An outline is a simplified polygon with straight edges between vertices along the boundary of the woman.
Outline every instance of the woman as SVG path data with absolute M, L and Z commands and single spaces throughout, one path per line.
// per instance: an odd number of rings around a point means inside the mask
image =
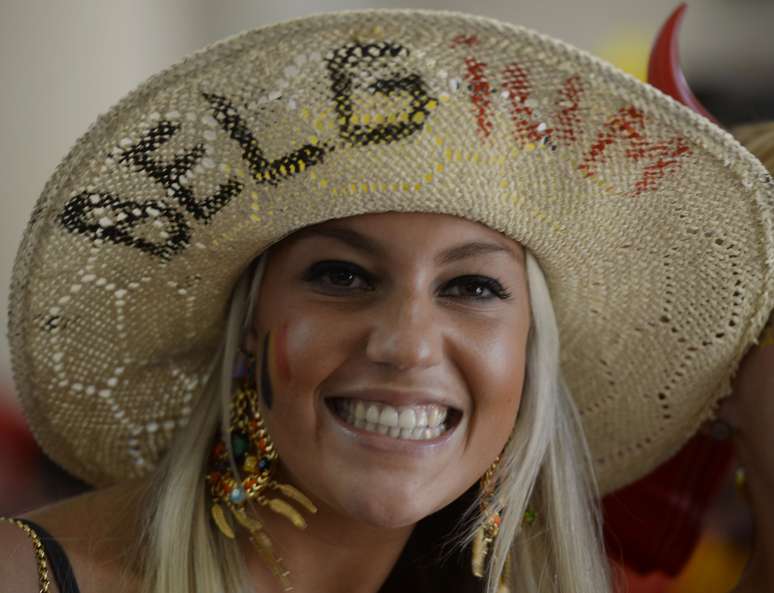
M 339 591 L 418 590 L 609 591 L 592 497 L 640 477 L 674 451 L 714 409 L 745 349 L 755 340 L 770 309 L 771 211 L 763 205 L 773 194 L 759 162 L 718 129 L 659 93 L 573 48 L 523 29 L 470 16 L 420 11 L 377 11 L 313 17 L 254 31 L 214 46 L 150 80 L 97 123 L 61 165 L 36 208 L 16 268 L 11 332 L 20 392 L 39 442 L 61 465 L 94 484 L 115 486 L 29 516 L 33 523 L 3 524 L 0 536 L 14 555 L 0 576 L 14 590 L 36 586 L 26 538 L 47 532 L 63 544 L 83 591 L 122 586 L 129 591 Z

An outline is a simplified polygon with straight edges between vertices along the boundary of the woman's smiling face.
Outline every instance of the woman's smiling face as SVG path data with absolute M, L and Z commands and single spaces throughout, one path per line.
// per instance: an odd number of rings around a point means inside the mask
M 473 485 L 504 447 L 514 425 L 522 393 L 530 315 L 523 249 L 516 243 L 483 225 L 448 215 L 409 213 L 369 214 L 331 221 L 295 233 L 271 249 L 262 282 L 249 347 L 257 353 L 265 420 L 289 479 L 324 507 L 376 526 L 395 527 L 411 524 L 445 506 Z

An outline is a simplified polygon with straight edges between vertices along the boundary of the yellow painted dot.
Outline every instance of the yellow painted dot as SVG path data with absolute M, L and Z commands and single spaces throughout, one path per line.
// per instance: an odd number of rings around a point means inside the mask
M 426 104 L 426 108 L 431 111 L 437 108 L 438 104 L 436 100 L 431 100 Z
M 319 119 L 314 122 L 314 127 L 319 131 L 321 131 L 325 129 L 325 124 L 324 120 L 320 119 Z
M 444 141 L 444 138 L 440 136 L 436 136 L 434 139 L 435 144 L 439 146 L 443 145 Z
M 443 163 L 436 163 L 435 168 L 436 172 L 440 173 L 443 172 L 445 167 L 444 167 Z
M 415 112 L 412 118 L 413 122 L 419 124 L 425 121 L 425 115 L 423 111 L 418 111 L 416 112 Z
M 324 188 L 328 187 L 329 183 L 329 181 L 328 180 L 323 178 L 324 179 L 320 179 L 319 183 L 319 187 L 324 189 Z
M 453 153 L 452 149 L 448 148 L 447 147 L 444 151 L 444 158 L 448 160 L 452 160 L 453 158 Z
M 528 143 L 525 147 L 526 150 L 530 152 L 535 150 L 536 146 L 534 143 Z
M 401 185 L 401 189 L 404 191 L 409 191 L 410 187 L 410 184 L 406 182 L 403 182 Z
M 439 96 L 439 98 L 441 102 L 446 103 L 450 100 L 450 96 L 448 94 L 444 93 Z
M 253 214 L 249 217 L 255 222 L 261 222 L 261 217 L 255 214 Z
M 303 172 L 305 170 L 306 166 L 305 162 L 303 161 L 299 161 L 298 164 L 298 168 L 299 172 Z
M 408 121 L 409 117 L 407 112 L 403 111 L 398 116 L 397 120 L 401 123 L 408 123 Z
M 455 160 L 457 161 L 461 161 L 462 159 L 462 152 L 461 150 L 457 150 L 455 153 Z
M 301 111 L 302 118 L 307 121 L 311 116 L 311 112 L 309 108 L 307 107 L 303 107 Z
M 351 125 L 358 125 L 360 121 L 360 117 L 356 114 L 352 114 L 349 119 Z
M 414 184 L 413 189 L 415 191 L 419 191 L 422 187 L 422 183 L 418 182 Z
M 507 188 L 509 184 L 507 179 L 502 179 L 500 182 L 500 187 L 503 188 Z
M 284 176 L 287 175 L 287 169 L 284 164 L 279 166 L 279 173 Z
M 367 183 L 361 183 L 360 186 L 360 190 L 367 193 L 369 190 L 369 184 Z
M 373 119 L 375 124 L 380 124 L 384 122 L 385 118 L 383 114 L 379 113 L 378 113 L 374 115 Z
M 392 113 L 390 113 L 389 115 L 388 113 L 387 120 L 388 124 L 393 124 L 397 122 L 397 118 L 396 114 Z
M 350 186 L 350 193 L 354 193 L 353 194 L 357 192 L 357 185 L 354 183 L 353 182 Z
M 425 182 L 430 183 L 433 181 L 433 174 L 431 173 L 427 173 L 426 175 L 425 173 L 424 180 Z
M 313 135 L 308 138 L 308 142 L 311 144 L 316 146 L 319 142 L 319 138 L 315 135 Z
M 370 114 L 366 114 L 368 113 L 364 114 L 363 114 L 361 118 L 361 121 L 363 125 L 367 125 L 370 123 L 371 119 L 371 118 Z

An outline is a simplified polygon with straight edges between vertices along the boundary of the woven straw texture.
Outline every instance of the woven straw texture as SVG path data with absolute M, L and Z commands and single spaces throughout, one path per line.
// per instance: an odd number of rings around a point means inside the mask
M 315 16 L 248 32 L 209 47 L 147 81 L 94 124 L 55 171 L 34 210 L 17 259 L 11 297 L 10 334 L 17 387 L 35 435 L 50 457 L 88 482 L 103 484 L 145 474 L 153 467 L 199 397 L 224 325 L 224 311 L 234 280 L 265 247 L 301 227 L 333 218 L 382 211 L 442 212 L 479 221 L 523 243 L 537 256 L 548 278 L 561 331 L 563 372 L 581 412 L 602 493 L 635 480 L 673 453 L 711 415 L 744 351 L 755 339 L 772 308 L 771 277 L 774 186 L 761 165 L 724 132 L 658 92 L 578 50 L 525 29 L 466 15 L 418 11 L 378 11 Z

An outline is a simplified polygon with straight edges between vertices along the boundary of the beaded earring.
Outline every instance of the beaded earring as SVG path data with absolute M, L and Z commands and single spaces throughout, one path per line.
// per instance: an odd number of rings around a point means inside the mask
M 481 498 L 480 511 L 486 518 L 483 524 L 477 529 L 473 540 L 471 562 L 471 568 L 473 575 L 479 578 L 483 578 L 487 556 L 498 534 L 501 520 L 501 513 L 489 511 L 494 491 L 494 475 L 500 460 L 499 455 L 485 473 L 480 482 L 480 494 Z
M 483 578 L 488 554 L 490 553 L 499 532 L 502 516 L 500 511 L 494 512 L 490 510 L 495 488 L 495 482 L 494 477 L 500 461 L 499 455 L 486 471 L 479 484 L 481 496 L 480 511 L 486 518 L 474 535 L 471 558 L 471 570 L 473 575 L 479 578 Z M 498 593 L 510 593 L 509 584 L 511 580 L 511 557 L 508 553 L 498 588 Z M 523 524 L 528 527 L 533 524 L 537 518 L 537 512 L 528 508 L 524 513 Z
M 263 422 L 258 406 L 258 394 L 255 388 L 255 359 L 251 355 L 248 359 L 247 372 L 242 385 L 233 396 L 229 432 L 231 453 L 220 434 L 215 441 L 206 478 L 212 502 L 211 515 L 214 522 L 224 536 L 232 540 L 236 537 L 231 519 L 224 509 L 228 510 L 237 523 L 248 530 L 251 541 L 279 581 L 285 591 L 292 591 L 288 571 L 275 553 L 272 543 L 259 520 L 249 515 L 246 507 L 252 503 L 256 503 L 286 518 L 298 529 L 306 529 L 306 521 L 299 511 L 287 501 L 279 497 L 281 495 L 313 514 L 318 511 L 312 501 L 292 485 L 278 482 L 273 478 L 278 460 L 278 455 Z

